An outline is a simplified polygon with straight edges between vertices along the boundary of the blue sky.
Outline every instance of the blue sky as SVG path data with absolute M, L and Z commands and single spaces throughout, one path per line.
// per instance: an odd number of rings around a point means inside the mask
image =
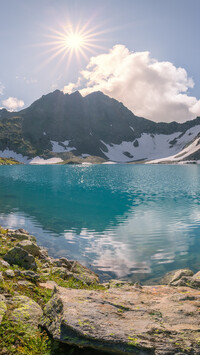
M 0 58 L 0 106 L 12 109 L 12 100 L 8 101 L 9 98 L 16 98 L 16 108 L 26 107 L 42 95 L 57 89 L 62 89 L 70 83 L 76 83 L 82 70 L 89 64 L 92 56 L 97 57 L 102 54 L 114 53 L 120 57 L 125 48 L 128 52 L 122 56 L 125 64 L 125 57 L 131 59 L 130 71 L 137 66 L 136 59 L 131 57 L 131 53 L 144 53 L 148 51 L 150 60 L 146 58 L 141 70 L 145 73 L 147 67 L 151 66 L 152 60 L 156 60 L 158 64 L 164 62 L 171 63 L 170 72 L 176 79 L 170 78 L 170 94 L 174 90 L 177 102 L 169 107 L 169 119 L 165 116 L 161 117 L 169 100 L 169 90 L 162 95 L 168 98 L 158 110 L 147 107 L 150 101 L 153 103 L 159 101 L 150 96 L 145 102 L 141 101 L 141 105 L 145 106 L 146 110 L 140 110 L 130 99 L 124 89 L 117 92 L 113 86 L 109 91 L 103 82 L 91 82 L 84 76 L 79 84 L 75 88 L 80 89 L 89 86 L 93 88 L 101 89 L 107 94 L 120 100 L 133 111 L 151 119 L 169 121 L 175 119 L 179 121 L 191 119 L 200 112 L 199 98 L 200 84 L 200 73 L 199 69 L 200 57 L 199 35 L 200 31 L 199 15 L 200 11 L 200 0 L 102 0 L 98 2 L 90 0 L 0 0 L 0 11 L 1 15 L 0 28 L 1 53 Z M 87 59 L 81 56 L 79 62 L 73 52 L 70 64 L 67 56 L 60 63 L 61 55 L 57 55 L 54 59 L 50 60 L 50 48 L 54 54 L 56 51 L 52 36 L 54 29 L 62 33 L 64 27 L 69 21 L 75 29 L 79 22 L 81 28 L 88 22 L 87 29 L 94 34 L 93 38 L 101 48 L 96 48 L 93 54 L 86 51 Z M 155 87 L 149 86 L 148 78 L 142 77 L 141 95 L 148 91 L 155 91 Z M 127 80 L 120 76 L 118 82 L 123 81 L 123 88 L 128 86 Z M 178 73 L 174 68 L 184 68 L 186 73 Z M 110 67 L 109 78 L 116 76 L 117 68 L 113 74 Z M 136 89 L 131 87 L 129 95 L 133 96 Z M 171 115 L 172 109 L 179 112 L 176 119 L 176 115 Z M 121 45 L 118 49 L 112 52 L 112 48 L 117 45 Z M 156 70 L 163 71 L 165 66 L 161 65 Z M 98 74 L 102 76 L 102 65 L 98 70 Z M 137 85 L 135 71 L 132 79 Z M 87 74 L 91 76 L 95 73 L 90 69 Z M 151 69 L 149 80 L 154 81 Z M 137 96 L 134 101 L 140 102 Z M 164 74 L 160 78 L 163 83 Z M 192 85 L 189 77 L 194 81 Z M 97 60 L 95 64 L 97 73 Z M 105 56 L 102 60 L 108 60 Z M 190 96 L 196 99 L 190 100 Z

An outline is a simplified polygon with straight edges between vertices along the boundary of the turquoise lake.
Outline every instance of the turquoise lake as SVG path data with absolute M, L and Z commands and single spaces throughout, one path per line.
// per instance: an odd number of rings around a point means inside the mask
M 70 259 L 76 259 L 99 273 L 103 279 L 114 278 L 137 280 L 144 282 L 153 282 L 170 270 L 188 267 L 196 271 L 200 270 L 200 166 L 194 165 L 177 166 L 169 165 L 139 165 L 118 164 L 114 165 L 92 165 L 88 166 L 72 165 L 31 166 L 27 165 L 15 166 L 0 166 L 0 225 L 12 228 L 24 228 L 37 237 L 38 244 L 47 247 L 51 256 L 58 257 L 64 256 Z

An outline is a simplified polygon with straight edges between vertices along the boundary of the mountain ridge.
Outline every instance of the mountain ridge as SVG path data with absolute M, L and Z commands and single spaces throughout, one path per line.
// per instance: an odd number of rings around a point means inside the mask
M 71 94 L 64 94 L 62 91 L 57 90 L 42 96 L 28 107 L 18 112 L 10 112 L 5 109 L 0 109 L 0 156 L 13 152 L 27 157 L 27 161 L 37 156 L 44 158 L 61 157 L 65 160 L 73 156 L 97 156 L 109 160 L 113 160 L 117 162 L 128 162 L 140 160 L 146 160 L 166 157 L 177 153 L 183 149 L 185 145 L 195 138 L 200 131 L 200 116 L 193 120 L 182 123 L 172 122 L 168 123 L 162 122 L 157 123 L 142 117 L 137 117 L 127 108 L 120 102 L 106 95 L 99 91 L 92 93 L 84 97 L 77 91 Z M 165 151 L 162 146 L 164 143 Z

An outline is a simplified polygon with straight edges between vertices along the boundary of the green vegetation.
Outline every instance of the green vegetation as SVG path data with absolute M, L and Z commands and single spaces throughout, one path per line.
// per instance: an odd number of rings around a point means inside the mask
M 9 320 L 7 316 L 1 323 L 0 330 L 0 354 L 19 355 L 51 355 L 51 342 L 49 338 L 45 332 L 38 329 L 31 328 L 21 323 L 16 323 Z
M 17 165 L 21 164 L 21 163 L 14 159 L 10 158 L 1 158 L 0 156 L 0 165 Z
M 11 265 L 8 267 L 3 261 L 3 256 L 7 253 L 9 249 L 15 247 L 19 240 L 14 238 L 9 238 L 8 230 L 0 226 L 0 272 L 3 276 L 3 279 L 0 278 L 0 295 L 6 294 L 9 300 L 10 299 L 17 295 L 26 296 L 35 302 L 43 309 L 52 296 L 52 289 L 45 288 L 40 284 L 43 282 L 53 281 L 57 283 L 57 285 L 68 288 L 98 290 L 103 290 L 105 287 L 94 282 L 90 285 L 74 277 L 70 277 L 67 281 L 63 279 L 58 275 L 53 274 L 53 266 L 51 266 L 47 269 L 47 273 L 44 273 L 44 267 L 45 261 L 36 257 L 38 279 L 35 280 L 23 274 L 25 270 L 18 265 Z M 29 324 L 25 324 L 19 321 L 15 322 L 11 319 L 11 315 L 17 313 L 12 302 L 6 302 L 6 307 L 4 302 L 0 300 L 0 316 L 4 316 L 0 326 L 0 355 L 65 355 L 79 354 L 91 355 L 93 354 L 92 350 L 84 349 L 86 350 L 79 349 L 71 346 L 63 345 L 51 339 L 47 333 L 42 329 L 38 328 L 34 328 Z M 12 277 L 6 276 L 7 269 L 15 271 Z M 29 315 L 27 312 L 27 320 L 29 319 Z M 24 309 L 26 309 L 26 305 L 24 305 Z

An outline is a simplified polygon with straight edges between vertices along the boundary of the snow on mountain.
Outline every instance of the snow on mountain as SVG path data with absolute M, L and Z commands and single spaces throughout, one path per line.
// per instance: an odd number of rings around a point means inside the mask
M 106 144 L 105 142 L 101 141 L 105 145 L 107 152 L 103 148 L 102 151 L 106 157 L 110 160 L 123 163 L 128 162 L 140 160 L 150 160 L 154 159 L 165 158 L 170 155 L 174 155 L 181 151 L 192 139 L 194 139 L 200 131 L 200 124 L 187 130 L 184 134 L 180 132 L 173 133 L 168 135 L 160 134 L 151 134 L 143 133 L 140 138 L 138 138 L 132 142 L 128 142 L 124 141 L 120 144 Z
M 7 158 L 11 157 L 25 163 L 47 162 L 51 159 L 73 160 L 79 157 L 86 159 L 96 157 L 119 163 L 164 159 L 170 156 L 175 156 L 194 140 L 200 132 L 200 116 L 194 120 L 185 122 L 181 124 L 176 122 L 165 123 L 161 122 L 157 123 L 135 115 L 121 103 L 99 92 L 95 92 L 83 97 L 77 91 L 69 95 L 57 90 L 51 93 L 44 95 L 27 108 L 19 112 L 10 112 L 1 110 L 0 125 L 0 156 Z M 188 153 L 188 159 L 198 160 L 198 149 L 194 151 L 190 154 L 185 151 L 183 156 Z
M 77 149 L 74 147 L 69 147 L 69 142 L 71 141 L 67 140 L 63 141 L 64 142 L 59 142 L 51 140 L 50 143 L 51 141 L 52 147 L 52 152 L 59 153 L 65 152 L 69 152 L 75 150 Z

